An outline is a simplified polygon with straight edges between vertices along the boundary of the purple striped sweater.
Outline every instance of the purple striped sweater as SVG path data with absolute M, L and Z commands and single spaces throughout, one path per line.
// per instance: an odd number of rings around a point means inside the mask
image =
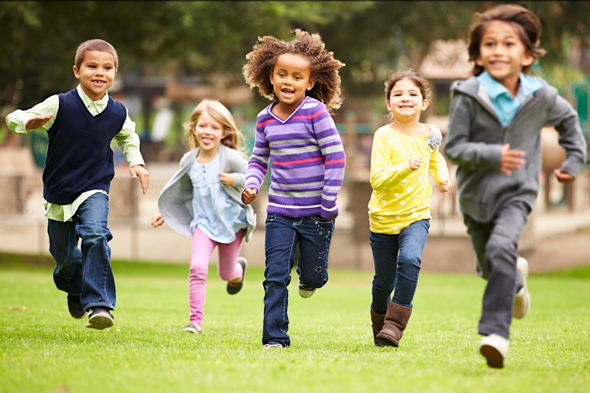
M 244 188 L 252 188 L 258 191 L 268 170 L 269 159 L 272 165 L 267 213 L 275 213 L 290 217 L 300 217 L 319 215 L 327 220 L 338 216 L 337 195 L 341 188 L 344 175 L 345 155 L 342 143 L 334 122 L 323 103 L 311 97 L 306 97 L 295 111 L 284 121 L 271 112 L 274 102 L 258 114 L 254 149 L 249 161 Z

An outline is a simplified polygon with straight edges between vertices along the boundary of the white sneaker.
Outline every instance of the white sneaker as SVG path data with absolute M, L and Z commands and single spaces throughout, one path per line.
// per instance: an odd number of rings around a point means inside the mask
M 529 310 L 531 302 L 530 295 L 527 288 L 527 280 L 529 272 L 529 269 L 527 260 L 521 257 L 517 257 L 517 269 L 520 273 L 522 277 L 523 285 L 519 292 L 515 296 L 513 308 L 513 317 L 519 319 L 524 318 L 527 314 Z
M 189 323 L 189 324 L 181 329 L 183 332 L 187 332 L 197 334 L 202 333 L 202 325 L 198 325 L 191 323 Z
M 314 293 L 316 289 L 305 285 L 300 282 L 302 281 L 299 281 L 298 284 L 298 289 L 300 296 L 304 298 L 308 298 L 312 296 Z
M 283 348 L 285 347 L 281 344 L 279 343 L 270 343 L 268 344 L 264 344 L 263 349 L 272 349 L 279 348 Z
M 479 346 L 480 352 L 487 360 L 487 366 L 494 368 L 503 368 L 504 364 L 504 360 L 506 359 L 508 350 L 508 346 L 509 344 L 507 339 L 495 334 L 491 334 L 491 335 L 484 337 L 480 342 Z

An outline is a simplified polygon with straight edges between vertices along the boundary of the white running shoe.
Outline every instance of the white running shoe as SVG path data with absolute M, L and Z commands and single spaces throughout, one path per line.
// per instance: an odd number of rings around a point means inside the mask
M 504 360 L 506 359 L 509 345 L 508 340 L 505 338 L 495 334 L 491 334 L 483 338 L 480 342 L 479 346 L 480 352 L 487 360 L 487 365 L 492 368 L 503 368 L 504 364 Z
M 529 269 L 527 260 L 519 256 L 516 263 L 518 272 L 521 274 L 522 278 L 523 285 L 519 292 L 515 296 L 512 314 L 514 318 L 520 319 L 524 318 L 527 314 L 530 308 L 531 300 L 530 295 L 527 288 L 527 280 L 529 272 Z

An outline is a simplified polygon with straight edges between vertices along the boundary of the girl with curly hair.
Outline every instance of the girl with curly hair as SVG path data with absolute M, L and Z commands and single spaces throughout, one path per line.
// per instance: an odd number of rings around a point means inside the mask
M 265 247 L 266 258 L 263 335 L 262 342 L 265 348 L 281 348 L 290 346 L 290 339 L 287 333 L 289 322 L 287 314 L 288 294 L 287 287 L 291 279 L 291 271 L 296 261 L 299 278 L 299 295 L 308 298 L 328 281 L 327 263 L 330 244 L 338 211 L 336 200 L 343 181 L 345 162 L 345 155 L 341 140 L 329 111 L 339 108 L 341 103 L 340 78 L 338 71 L 344 64 L 334 58 L 332 52 L 328 52 L 320 36 L 296 29 L 296 38 L 289 42 L 269 36 L 262 37 L 246 57 L 247 61 L 243 73 L 247 83 L 273 102 L 258 114 L 254 149 L 249 161 L 242 197 L 244 203 L 249 204 L 255 199 L 272 161 L 272 171 L 266 222 Z
M 411 69 L 393 74 L 385 84 L 386 105 L 393 121 L 375 131 L 371 160 L 370 182 L 373 190 L 369 204 L 370 238 L 375 270 L 372 286 L 372 303 L 370 309 L 374 342 L 378 346 L 398 346 L 413 309 L 412 301 L 416 290 L 422 255 L 430 225 L 431 186 L 429 174 L 433 177 L 443 194 L 451 189 L 447 166 L 439 150 L 442 139 L 441 132 L 436 126 L 420 123 L 420 114 L 427 108 L 430 91 L 428 82 Z

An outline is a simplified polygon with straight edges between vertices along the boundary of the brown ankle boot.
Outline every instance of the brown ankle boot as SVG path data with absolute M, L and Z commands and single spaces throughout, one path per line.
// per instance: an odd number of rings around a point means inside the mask
M 379 314 L 373 311 L 372 306 L 371 304 L 370 308 L 370 312 L 372 324 L 373 335 L 374 341 L 374 345 L 378 346 L 382 346 L 377 340 L 376 336 L 380 332 L 384 325 L 385 314 Z
M 399 346 L 399 342 L 402 337 L 412 312 L 412 307 L 405 307 L 390 301 L 385 316 L 383 327 L 376 337 L 377 342 L 383 346 L 392 346 L 397 347 Z

